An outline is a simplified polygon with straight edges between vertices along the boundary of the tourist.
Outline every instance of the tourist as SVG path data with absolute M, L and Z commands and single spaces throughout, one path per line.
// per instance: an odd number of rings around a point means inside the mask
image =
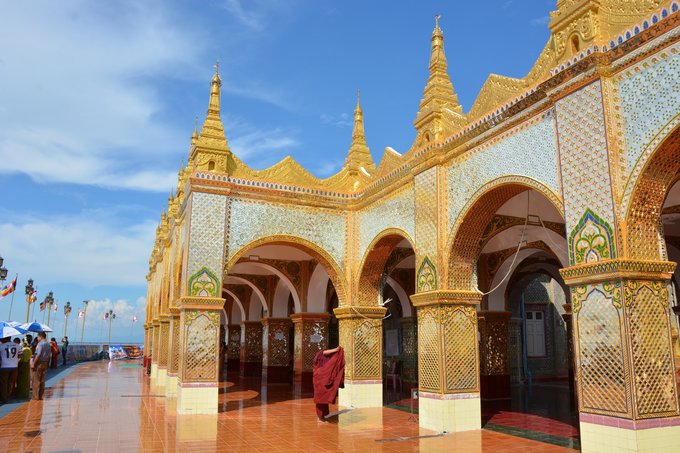
M 55 369 L 58 367 L 58 363 L 59 349 L 56 339 L 56 338 L 53 337 L 50 342 L 51 352 L 52 353 L 51 358 L 51 368 Z
M 32 383 L 33 381 L 32 396 L 32 400 L 42 400 L 43 398 L 45 385 L 45 376 L 52 354 L 50 345 L 47 341 L 45 332 L 39 332 L 37 337 L 38 343 L 35 351 L 32 377 L 33 375 Z
M 314 401 L 316 405 L 316 413 L 319 420 L 325 422 L 329 412 L 329 404 L 335 404 L 339 388 L 344 388 L 344 370 L 345 366 L 344 351 L 342 347 L 338 346 L 336 348 L 317 352 L 314 361 L 313 375 L 314 397 Z
M 62 365 L 66 365 L 67 358 L 67 352 L 69 344 L 69 341 L 67 336 L 65 336 L 62 340 L 62 345 L 61 349 L 62 357 Z
M 15 343 L 11 342 L 9 337 L 5 337 L 0 342 L 0 403 L 5 403 L 10 399 L 11 383 L 11 377 L 16 371 L 18 364 L 19 351 Z
M 14 397 L 16 392 L 16 388 L 18 373 L 18 367 L 10 375 L 10 397 Z M 17 354 L 20 359 L 22 349 L 21 345 L 21 341 L 19 338 L 15 338 L 13 341 L 17 350 Z
M 22 350 L 18 366 L 18 373 L 16 395 L 17 398 L 28 398 L 30 390 L 30 366 L 32 355 L 32 351 L 30 346 L 29 335 L 27 338 L 22 344 Z

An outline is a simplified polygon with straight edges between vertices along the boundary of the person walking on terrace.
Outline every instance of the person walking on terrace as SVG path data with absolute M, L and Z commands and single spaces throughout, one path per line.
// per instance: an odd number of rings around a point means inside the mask
M 52 356 L 52 352 L 50 344 L 47 342 L 45 332 L 39 332 L 37 337 L 38 341 L 35 352 L 33 370 L 33 379 L 32 400 L 42 400 L 44 395 L 45 383 L 45 374 Z
M 5 403 L 9 400 L 11 392 L 11 386 L 12 376 L 16 373 L 19 359 L 19 349 L 17 345 L 11 341 L 10 337 L 5 337 L 0 342 L 0 403 Z
M 31 373 L 30 364 L 32 356 L 32 351 L 29 343 L 25 339 L 22 345 L 22 350 L 18 366 L 18 374 L 16 396 L 18 398 L 28 398 L 30 393 L 30 375 Z
M 318 351 L 314 359 L 313 377 L 314 395 L 314 401 L 316 405 L 316 413 L 319 420 L 325 422 L 326 418 L 329 414 L 329 404 L 335 404 L 339 388 L 344 388 L 344 370 L 345 366 L 344 351 L 342 347 L 339 346 L 333 349 Z
M 62 345 L 61 349 L 62 357 L 62 365 L 66 365 L 67 358 L 67 354 L 69 343 L 68 336 L 65 336 L 62 340 Z
M 58 368 L 58 364 L 59 348 L 57 343 L 56 338 L 53 337 L 50 342 L 51 352 L 51 365 L 50 367 L 54 369 Z

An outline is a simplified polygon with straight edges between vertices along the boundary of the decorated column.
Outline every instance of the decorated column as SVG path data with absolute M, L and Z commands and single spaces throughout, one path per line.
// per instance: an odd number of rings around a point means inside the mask
M 177 413 L 182 414 L 216 414 L 218 409 L 218 374 L 220 314 L 226 301 L 221 297 L 224 246 L 226 223 L 227 202 L 226 197 L 216 194 L 196 192 L 190 194 L 190 220 L 187 240 L 188 246 L 186 264 L 186 272 L 182 278 L 182 295 L 178 307 L 180 311 L 179 330 L 179 356 L 177 402 Z
M 241 321 L 240 374 L 241 377 L 257 377 L 261 376 L 262 368 L 263 348 L 262 344 L 263 328 L 261 321 Z
M 266 318 L 262 319 L 263 333 L 262 337 L 263 341 L 262 347 L 263 347 L 262 375 L 263 383 L 288 383 L 290 375 L 290 358 L 291 354 L 290 341 L 290 328 L 292 321 L 288 318 Z
M 294 383 L 297 390 L 303 392 L 309 392 L 313 390 L 312 378 L 314 358 L 317 352 L 328 347 L 328 322 L 330 318 L 330 314 L 326 313 L 298 313 L 290 316 L 294 325 Z
M 180 326 L 180 310 L 176 307 L 170 307 L 169 338 L 168 358 L 167 369 L 167 379 L 165 388 L 167 397 L 175 397 L 177 394 L 178 378 L 179 358 L 180 354 L 179 348 Z
M 677 263 L 613 259 L 608 261 L 571 267 L 561 271 L 566 283 L 571 287 L 573 313 L 574 352 L 577 374 L 581 440 L 585 451 L 598 451 L 608 445 L 621 452 L 633 444 L 632 451 L 680 451 L 680 412 L 674 371 L 670 316 L 667 287 Z
M 151 334 L 151 327 L 150 323 L 144 322 L 144 336 L 143 359 L 143 364 L 144 374 L 146 374 L 150 368 L 151 354 L 151 342 L 150 338 Z
M 481 294 L 477 292 L 453 290 L 425 291 L 410 297 L 417 310 L 418 323 L 419 381 L 419 423 L 421 427 L 440 432 L 454 432 L 481 429 L 481 418 L 477 315 L 476 307 L 481 301 Z
M 480 311 L 479 316 L 480 348 L 480 382 L 481 398 L 486 399 L 509 399 L 511 395 L 510 376 L 508 368 L 507 348 L 508 330 L 508 324 L 512 313 L 504 311 Z
M 160 321 L 157 317 L 152 322 L 153 327 L 152 332 L 153 339 L 152 344 L 151 371 L 151 381 L 152 385 L 158 385 L 158 366 L 160 355 Z
M 403 385 L 405 389 L 418 388 L 418 379 L 417 366 L 418 361 L 417 346 L 417 321 L 416 317 L 407 317 L 401 319 L 403 352 L 402 357 L 403 361 L 402 374 Z
M 562 315 L 566 328 L 568 365 L 568 376 L 570 389 L 576 398 L 571 402 L 577 404 L 577 396 L 576 390 L 574 354 L 573 331 L 573 316 L 571 303 L 567 303 L 562 305 L 565 311 Z
M 228 327 L 227 356 L 227 373 L 234 372 L 238 373 L 240 369 L 240 355 L 241 333 L 241 326 L 237 324 L 230 324 Z
M 348 306 L 334 309 L 335 314 L 339 323 L 339 334 L 340 346 L 344 347 L 346 364 L 345 373 L 345 388 L 339 391 L 339 405 L 346 407 L 382 407 L 382 319 L 386 312 L 386 308 L 380 307 L 356 306 Z
M 169 351 L 170 335 L 170 316 L 163 314 L 159 316 L 160 331 L 159 335 L 158 356 L 158 368 L 156 380 L 156 384 L 160 389 L 164 393 L 167 379 L 167 371 Z

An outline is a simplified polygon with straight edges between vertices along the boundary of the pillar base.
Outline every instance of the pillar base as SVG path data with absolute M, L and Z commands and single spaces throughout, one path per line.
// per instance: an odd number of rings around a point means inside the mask
M 164 393 L 167 380 L 167 370 L 168 369 L 159 367 L 158 366 L 156 379 L 154 383 L 155 388 L 159 389 L 162 393 Z
M 151 375 L 150 373 L 151 382 L 154 386 L 156 382 L 158 374 L 158 364 L 153 362 L 151 364 Z
M 177 395 L 178 378 L 176 373 L 168 373 L 167 376 L 165 388 L 165 393 L 166 397 L 175 398 Z
M 267 367 L 262 367 L 262 383 L 266 385 L 267 384 L 288 384 L 290 381 L 290 366 L 271 366 Z
M 240 377 L 260 377 L 262 372 L 262 362 L 240 362 Z
M 234 359 L 228 359 L 226 363 L 226 368 L 227 372 L 232 372 L 234 371 L 239 372 L 240 370 L 240 361 L 239 357 Z
M 511 381 L 509 373 L 502 375 L 480 375 L 480 392 L 482 400 L 488 400 L 511 399 Z
M 479 393 L 436 394 L 422 391 L 419 394 L 419 426 L 440 433 L 445 432 L 449 433 L 481 429 L 481 402 Z
M 345 380 L 344 389 L 339 389 L 339 405 L 345 407 L 359 408 L 376 407 L 383 407 L 383 393 L 382 380 Z
M 219 389 L 217 384 L 210 383 L 206 384 L 186 384 L 179 383 L 177 390 L 177 414 L 218 414 L 218 403 Z
M 600 452 L 604 451 L 613 452 L 675 452 L 680 451 L 680 417 L 654 419 L 635 421 L 613 417 L 585 414 L 580 414 L 580 439 L 582 452 Z

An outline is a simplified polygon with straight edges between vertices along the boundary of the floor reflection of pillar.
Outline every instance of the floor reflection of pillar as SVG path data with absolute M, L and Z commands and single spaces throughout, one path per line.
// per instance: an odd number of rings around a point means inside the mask
M 298 313 L 290 316 L 294 324 L 294 388 L 297 393 L 308 393 L 313 391 L 313 384 L 312 382 L 314 358 L 317 352 L 328 347 L 328 322 L 330 318 L 330 314 L 326 313 Z
M 511 399 L 511 393 L 510 378 L 507 355 L 508 324 L 512 313 L 504 311 L 480 311 L 478 315 L 480 338 L 480 382 L 481 398 L 486 399 Z
M 262 338 L 263 340 L 263 365 L 262 374 L 263 384 L 289 383 L 290 377 L 290 340 L 289 336 L 291 321 L 289 318 L 265 318 L 262 320 L 263 330 Z
M 260 321 L 242 321 L 241 324 L 242 331 L 241 335 L 240 364 L 240 377 L 260 377 L 262 370 L 262 335 L 263 329 Z
M 186 448 L 191 449 L 191 443 L 201 441 L 201 451 L 213 451 L 217 447 L 218 415 L 202 415 L 199 417 L 176 417 L 176 440 L 178 443 L 177 447 L 182 447 L 182 442 L 187 442 Z M 177 450 L 183 450 L 183 448 L 177 448 Z

